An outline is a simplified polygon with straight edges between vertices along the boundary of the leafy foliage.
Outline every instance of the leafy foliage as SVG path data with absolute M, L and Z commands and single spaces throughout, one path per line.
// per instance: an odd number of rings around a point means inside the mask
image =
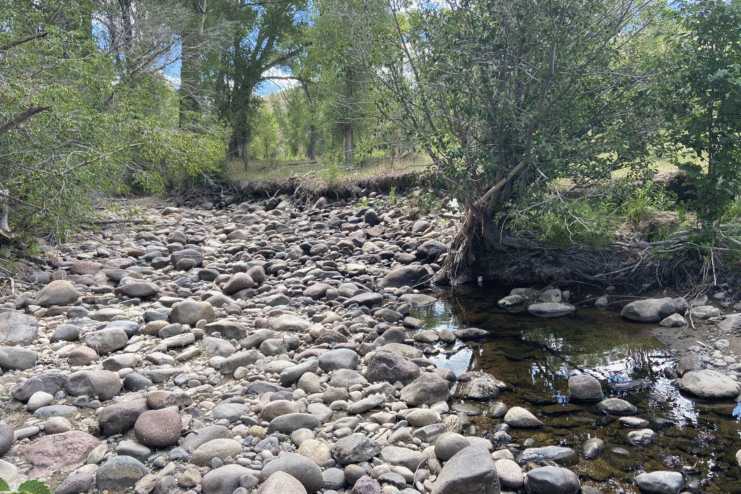
M 0 478 L 0 492 L 8 492 L 12 494 L 52 494 L 51 489 L 43 482 L 36 480 L 28 480 L 19 485 L 17 489 L 12 490 L 4 479 Z

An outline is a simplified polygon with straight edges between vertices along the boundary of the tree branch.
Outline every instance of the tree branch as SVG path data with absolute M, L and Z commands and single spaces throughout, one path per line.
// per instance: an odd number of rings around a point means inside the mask
M 38 114 L 51 108 L 51 106 L 38 106 L 30 109 L 14 117 L 1 126 L 0 127 L 0 136 L 13 128 L 17 127 L 27 120 Z
M 7 45 L 0 46 L 0 53 L 10 50 L 10 49 L 27 42 L 29 42 L 38 38 L 42 38 L 47 36 L 48 32 L 42 32 L 30 36 L 20 40 L 14 41 Z

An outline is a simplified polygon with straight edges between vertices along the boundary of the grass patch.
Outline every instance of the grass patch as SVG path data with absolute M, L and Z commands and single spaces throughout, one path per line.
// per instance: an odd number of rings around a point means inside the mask
M 226 173 L 226 179 L 233 181 L 281 181 L 296 177 L 317 182 L 319 185 L 330 186 L 383 176 L 398 175 L 425 171 L 432 163 L 431 159 L 424 153 L 410 153 L 392 161 L 389 157 L 365 159 L 362 164 L 349 167 L 329 160 L 307 161 L 285 160 L 250 160 L 246 162 L 238 160 L 232 160 L 227 164 Z

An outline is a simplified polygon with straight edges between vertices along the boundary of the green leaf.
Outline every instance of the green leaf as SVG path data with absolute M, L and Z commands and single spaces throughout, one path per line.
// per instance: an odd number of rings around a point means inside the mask
M 10 491 L 10 488 L 7 483 L 4 479 L 0 478 L 0 492 L 6 492 Z
M 52 492 L 48 486 L 42 482 L 37 480 L 27 480 L 18 487 L 18 491 L 22 493 L 35 494 L 52 494 Z

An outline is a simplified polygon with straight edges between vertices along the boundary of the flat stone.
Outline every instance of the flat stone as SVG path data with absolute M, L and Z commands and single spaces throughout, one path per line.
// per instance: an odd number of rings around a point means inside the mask
M 190 460 L 194 464 L 200 466 L 208 466 L 213 458 L 218 458 L 225 461 L 227 457 L 236 458 L 242 451 L 242 447 L 241 443 L 233 439 L 223 438 L 218 439 L 214 439 L 203 444 L 194 451 Z
M 408 406 L 419 406 L 423 404 L 430 405 L 439 401 L 447 401 L 450 395 L 449 386 L 448 382 L 437 374 L 433 373 L 423 373 L 411 383 L 403 388 L 400 393 L 400 399 L 408 404 Z
M 0 367 L 4 370 L 24 370 L 29 369 L 35 366 L 38 356 L 36 352 L 28 349 L 17 347 L 0 347 Z
M 668 471 L 656 471 L 637 475 L 635 479 L 636 484 L 643 493 L 650 494 L 678 494 L 681 490 L 683 486 L 683 477 L 681 473 Z
M 599 402 L 598 407 L 604 412 L 613 415 L 631 415 L 637 413 L 637 407 L 626 401 L 618 398 L 610 398 Z
M 732 399 L 739 395 L 741 387 L 738 383 L 729 377 L 717 371 L 711 370 L 699 370 L 686 372 L 678 382 L 680 389 L 686 392 L 705 399 Z
M 101 443 L 98 439 L 88 433 L 80 431 L 70 431 L 64 433 L 44 436 L 20 448 L 20 456 L 34 468 L 27 474 L 32 478 L 37 477 L 48 472 L 56 472 L 64 470 L 68 467 L 82 463 L 93 448 L 97 447 Z
M 526 462 L 552 461 L 565 459 L 575 455 L 577 453 L 572 449 L 567 447 L 555 446 L 545 446 L 547 447 L 533 448 L 528 448 L 523 451 L 521 461 Z
M 565 468 L 549 466 L 547 467 L 537 468 L 526 473 L 528 485 L 534 494 L 577 494 L 580 489 L 580 483 L 577 475 L 573 472 Z
M 340 439 L 332 446 L 331 451 L 333 458 L 340 464 L 344 464 L 359 463 L 370 460 L 381 452 L 381 448 L 379 444 L 366 437 L 364 434 L 357 433 Z
M 110 371 L 102 370 L 94 370 L 90 371 L 80 371 L 70 374 L 65 383 L 65 391 L 69 394 L 75 396 L 86 395 L 95 396 L 102 401 L 108 400 L 117 395 L 120 391 L 122 386 L 122 382 L 118 374 Z
M 550 302 L 545 302 L 528 305 L 528 312 L 533 315 L 540 318 L 553 318 L 562 317 L 571 314 L 576 311 L 575 307 L 569 304 Z
M 270 422 L 268 429 L 268 433 L 279 432 L 285 434 L 290 434 L 296 430 L 301 429 L 313 429 L 320 426 L 320 420 L 315 416 L 310 414 L 300 413 L 292 413 L 277 417 Z

